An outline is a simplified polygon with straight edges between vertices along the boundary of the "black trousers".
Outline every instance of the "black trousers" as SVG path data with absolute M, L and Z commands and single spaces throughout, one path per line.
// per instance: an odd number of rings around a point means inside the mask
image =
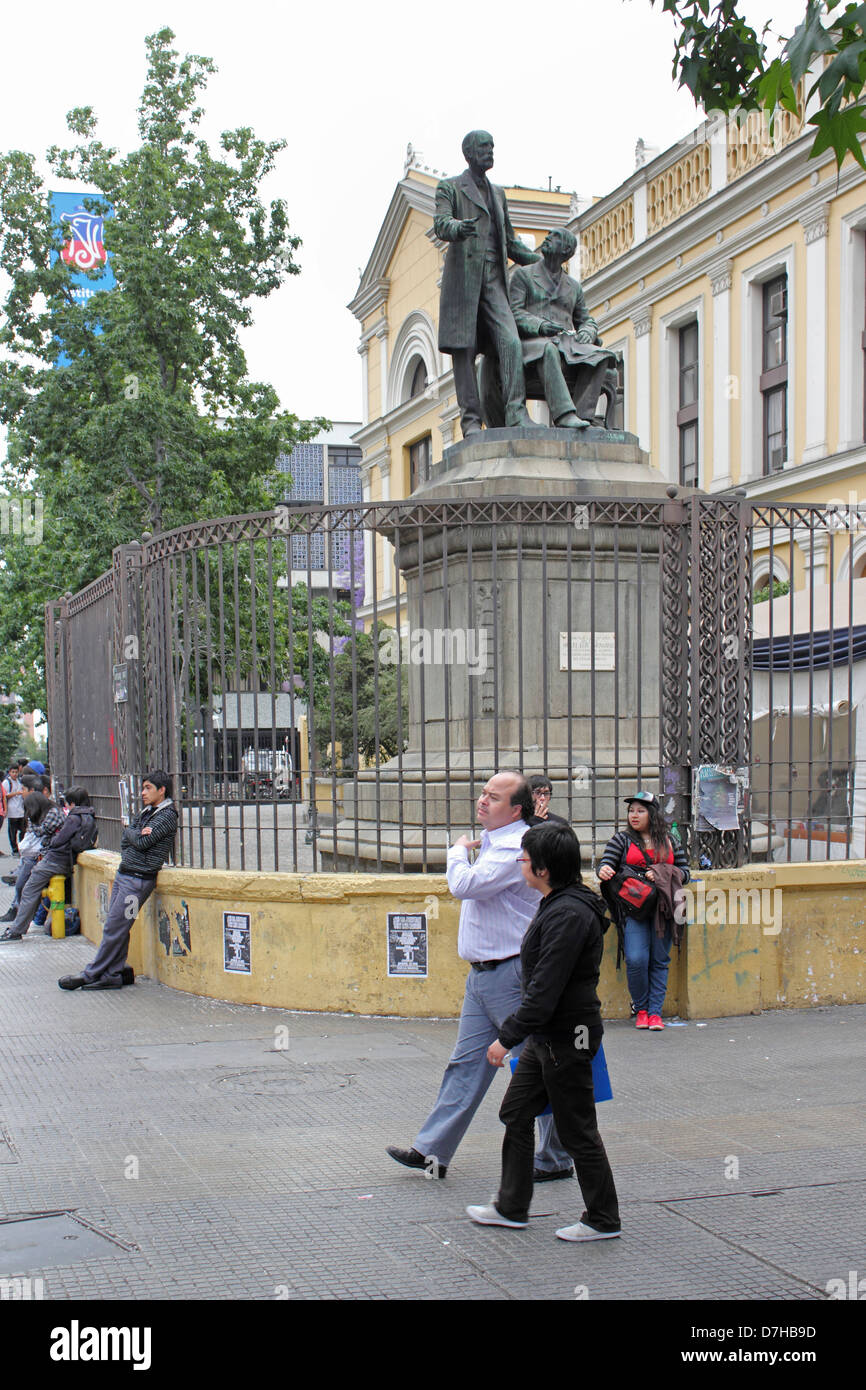
M 502 1152 L 502 1176 L 495 1204 L 500 1214 L 511 1220 L 526 1220 L 533 1192 L 534 1120 L 550 1102 L 562 1145 L 574 1160 L 577 1176 L 586 1209 L 580 1219 L 601 1231 L 620 1231 L 619 1211 L 613 1176 L 597 1126 L 591 1061 L 602 1039 L 591 1037 L 589 1049 L 577 1049 L 570 1043 L 543 1043 L 531 1037 L 526 1043 L 499 1112 L 506 1129 Z
M 7 830 L 10 846 L 10 850 L 13 855 L 17 852 L 19 838 L 22 836 L 24 827 L 27 818 L 23 816 L 19 818 L 9 817 L 7 821 Z

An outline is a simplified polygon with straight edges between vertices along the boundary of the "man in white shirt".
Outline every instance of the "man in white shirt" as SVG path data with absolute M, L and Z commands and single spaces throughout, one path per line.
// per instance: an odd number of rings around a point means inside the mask
M 503 771 L 490 778 L 477 804 L 477 818 L 484 829 L 479 841 L 462 834 L 446 855 L 449 891 L 462 902 L 457 953 L 470 963 L 456 1046 L 447 1067 L 436 1103 L 409 1150 L 388 1146 L 388 1154 L 406 1167 L 425 1169 L 431 1177 L 442 1177 L 497 1071 L 487 1060 L 487 1048 L 498 1037 L 501 1024 L 519 1005 L 521 997 L 520 945 L 540 901 L 540 894 L 526 884 L 520 868 L 521 842 L 533 815 L 533 800 L 527 781 L 519 771 Z M 540 1146 L 536 1156 L 536 1181 L 573 1175 L 571 1158 L 561 1146 L 550 1118 L 539 1119 Z M 480 848 L 474 864 L 469 861 L 469 850 Z

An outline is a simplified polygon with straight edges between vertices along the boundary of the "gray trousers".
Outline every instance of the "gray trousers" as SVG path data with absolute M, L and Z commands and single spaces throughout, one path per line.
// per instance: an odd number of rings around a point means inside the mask
M 497 1039 L 501 1025 L 519 1006 L 521 999 L 521 972 L 519 956 L 500 964 L 495 970 L 482 972 L 471 969 L 467 980 L 456 1045 L 446 1069 L 436 1103 L 412 1145 L 417 1151 L 445 1166 L 449 1164 L 476 1111 L 499 1069 L 487 1062 L 487 1048 Z M 573 1166 L 571 1157 L 561 1145 L 551 1117 L 539 1117 L 539 1145 L 535 1158 L 535 1167 L 551 1170 Z M 518 1054 L 520 1049 L 515 1047 L 511 1053 Z
M 131 928 L 139 912 L 156 887 L 156 878 L 144 878 L 118 872 L 115 877 L 101 941 L 95 957 L 82 973 L 85 979 L 90 982 L 100 979 L 119 979 L 127 957 Z
M 27 931 L 38 908 L 43 892 L 48 885 L 51 878 L 59 874 L 67 877 L 70 871 L 70 855 L 61 851 L 53 853 L 49 851 L 33 868 L 21 892 L 16 918 L 8 928 L 10 935 L 23 936 Z

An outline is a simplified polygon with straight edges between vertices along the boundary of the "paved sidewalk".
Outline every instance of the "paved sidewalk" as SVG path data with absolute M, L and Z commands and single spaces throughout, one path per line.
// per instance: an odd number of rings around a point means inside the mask
M 463 1214 L 467 1203 L 487 1201 L 496 1188 L 502 1129 L 496 1114 L 506 1080 L 498 1077 L 443 1182 L 396 1167 L 383 1151 L 386 1143 L 409 1143 L 435 1096 L 455 1035 L 455 1023 L 296 1014 L 194 998 L 145 980 L 116 993 L 61 992 L 55 980 L 83 968 L 94 948 L 80 937 L 58 942 L 32 935 L 0 950 L 0 1019 L 5 1057 L 0 1082 L 0 1277 L 42 1278 L 47 1299 L 557 1299 L 825 1299 L 827 1280 L 866 1275 L 862 1219 L 866 1202 L 866 1121 L 862 1104 L 865 1007 L 783 1011 L 639 1034 L 622 1021 L 608 1025 L 605 1043 L 616 1098 L 600 1107 L 600 1123 L 618 1185 L 624 1232 L 622 1240 L 580 1247 L 556 1241 L 554 1230 L 580 1216 L 580 1192 L 573 1181 L 540 1186 L 527 1232 L 474 1227 Z M 34 1223 L 8 1218 L 71 1212 Z M 0 912 L 12 896 L 3 886 Z

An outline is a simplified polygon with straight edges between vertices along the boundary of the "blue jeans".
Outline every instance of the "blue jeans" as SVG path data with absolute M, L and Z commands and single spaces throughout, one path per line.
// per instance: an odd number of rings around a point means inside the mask
M 501 963 L 495 970 L 482 972 L 471 969 L 467 980 L 456 1045 L 446 1069 L 436 1103 L 413 1143 L 415 1149 L 427 1157 L 434 1156 L 441 1165 L 449 1164 L 477 1109 L 499 1069 L 489 1063 L 486 1056 L 488 1046 L 498 1038 L 499 1029 L 506 1018 L 516 1010 L 521 1001 L 521 972 L 519 956 Z M 549 1170 L 571 1166 L 571 1157 L 561 1144 L 551 1116 L 539 1118 L 539 1143 L 535 1166 Z M 512 1048 L 512 1054 L 517 1055 L 520 1048 Z
M 660 1015 L 666 991 L 672 938 L 669 926 L 663 937 L 657 937 L 654 928 L 654 920 L 640 921 L 626 916 L 624 928 L 624 945 L 628 986 L 632 1001 L 638 1011 L 644 1010 L 650 1015 Z

